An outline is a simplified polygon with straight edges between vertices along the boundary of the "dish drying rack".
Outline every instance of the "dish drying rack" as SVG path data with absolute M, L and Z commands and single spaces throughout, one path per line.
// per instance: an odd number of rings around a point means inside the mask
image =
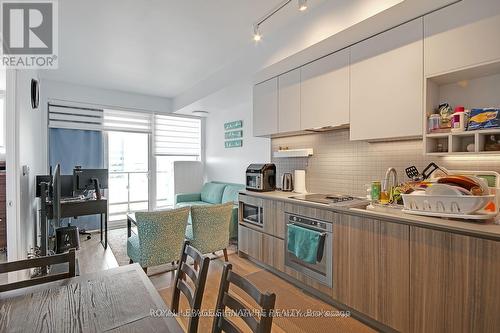
M 455 218 L 477 220 L 485 220 L 494 218 L 499 214 L 500 200 L 500 174 L 492 171 L 445 170 L 450 175 L 469 175 L 488 179 L 489 194 L 481 196 L 453 195 L 418 195 L 413 193 L 402 195 L 404 204 L 403 212 L 410 214 L 438 217 Z M 491 201 L 495 202 L 495 211 L 485 211 L 484 207 Z M 491 179 L 494 179 L 494 184 L 491 184 Z

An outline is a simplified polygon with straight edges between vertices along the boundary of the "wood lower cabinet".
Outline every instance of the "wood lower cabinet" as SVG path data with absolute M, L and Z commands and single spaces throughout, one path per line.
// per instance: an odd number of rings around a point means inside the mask
M 280 271 L 284 271 L 284 242 L 283 240 L 249 228 L 243 225 L 239 225 L 239 231 L 238 250 L 249 256 L 270 266 Z
M 410 246 L 411 264 L 411 286 L 410 290 L 411 306 L 411 332 L 498 332 L 500 328 L 500 288 L 498 284 L 500 280 L 500 242 L 449 233 L 411 226 Z
M 418 333 L 449 332 L 499 332 L 500 323 L 500 242 L 419 227 L 373 219 L 361 216 L 335 213 L 331 211 L 266 199 L 259 199 L 263 205 L 265 226 L 261 228 L 240 222 L 239 229 L 239 251 L 289 276 L 343 304 L 397 331 Z M 325 286 L 303 274 L 284 266 L 285 246 L 285 220 L 283 215 L 287 212 L 323 220 L 333 224 L 333 289 Z
M 399 331 L 408 332 L 410 315 L 409 302 L 409 227 L 405 225 L 380 221 L 351 215 L 338 214 L 335 218 L 333 235 L 334 251 L 334 287 L 332 293 L 333 298 L 365 314 L 378 321 Z
M 282 239 L 284 238 L 285 228 L 284 203 L 280 201 L 270 200 L 263 200 L 263 206 L 264 232 L 274 236 Z

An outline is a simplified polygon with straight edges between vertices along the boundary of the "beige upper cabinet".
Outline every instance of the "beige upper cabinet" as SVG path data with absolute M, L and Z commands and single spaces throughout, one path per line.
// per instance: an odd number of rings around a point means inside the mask
M 350 85 L 350 140 L 378 140 L 422 136 L 423 110 L 423 36 L 422 18 L 409 22 L 359 43 L 351 47 Z
M 279 76 L 278 81 L 279 92 L 278 115 L 278 129 L 279 133 L 291 132 L 300 130 L 300 95 L 301 85 L 300 69 L 296 69 Z
M 464 0 L 450 6 L 427 15 L 424 18 L 424 64 L 426 76 L 431 76 L 500 59 L 500 0 Z
M 253 93 L 253 136 L 269 136 L 278 132 L 278 78 L 276 77 L 258 84 L 254 86 Z
M 347 49 L 335 53 L 315 61 L 306 65 L 301 68 L 300 115 L 300 124 L 302 130 L 307 129 L 330 126 L 339 126 L 349 124 L 349 50 Z

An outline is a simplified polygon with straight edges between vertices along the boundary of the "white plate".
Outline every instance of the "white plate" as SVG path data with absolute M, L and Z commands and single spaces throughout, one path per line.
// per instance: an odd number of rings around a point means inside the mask
M 456 186 L 446 184 L 442 184 L 436 183 L 438 184 L 433 184 L 426 189 L 425 192 L 426 195 L 454 195 L 458 196 L 467 195 L 467 191 L 469 196 L 471 193 L 464 189 L 460 188 Z

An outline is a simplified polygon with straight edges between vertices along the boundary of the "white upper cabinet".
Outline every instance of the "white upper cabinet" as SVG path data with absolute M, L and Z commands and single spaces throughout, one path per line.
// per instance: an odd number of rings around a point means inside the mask
M 300 69 L 296 69 L 279 76 L 278 81 L 279 92 L 278 93 L 279 97 L 278 110 L 278 129 L 279 133 L 293 132 L 300 130 L 300 89 L 301 91 L 300 82 L 301 81 L 300 74 Z
M 269 136 L 278 132 L 278 78 L 274 78 L 255 85 L 253 91 L 253 136 Z
M 500 60 L 500 0 L 463 0 L 450 6 L 424 16 L 424 62 L 426 77 L 491 61 Z
M 350 85 L 350 140 L 378 140 L 422 136 L 423 108 L 423 35 L 422 18 L 409 22 L 359 43 L 351 47 Z
M 302 130 L 307 129 L 330 126 L 339 126 L 349 124 L 349 50 L 346 49 L 320 59 L 301 67 L 300 111 L 300 126 Z

